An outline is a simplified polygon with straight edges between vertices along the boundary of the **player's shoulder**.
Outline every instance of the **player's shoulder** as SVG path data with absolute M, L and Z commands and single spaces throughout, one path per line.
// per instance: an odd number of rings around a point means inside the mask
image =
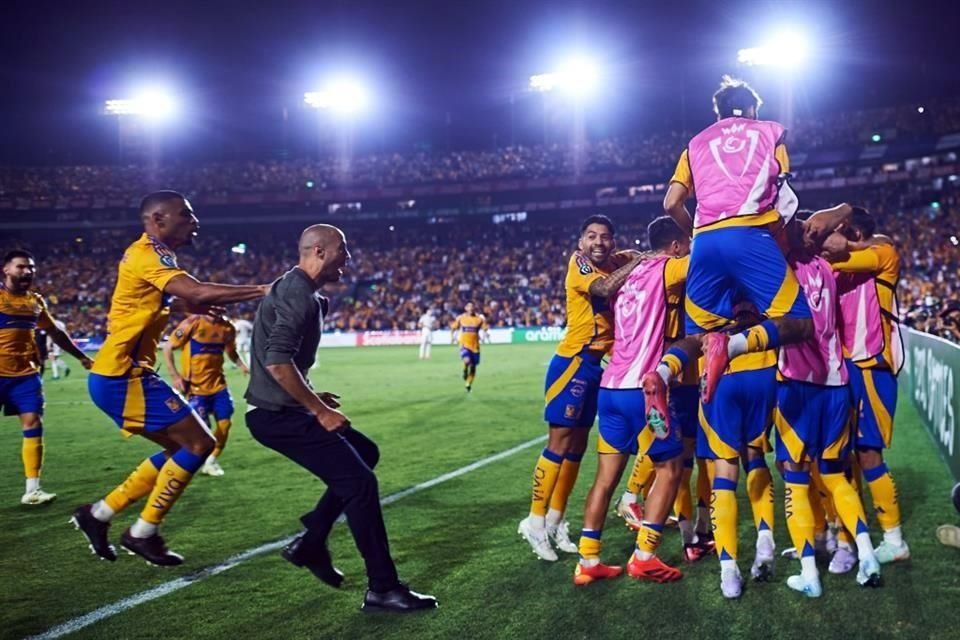
M 578 250 L 573 252 L 568 263 L 568 273 L 570 274 L 589 275 L 595 272 L 596 268 L 590 259 Z
M 135 266 L 149 265 L 158 261 L 164 267 L 175 269 L 179 268 L 176 255 L 169 247 L 159 240 L 145 233 L 129 245 L 124 255 L 123 261 Z

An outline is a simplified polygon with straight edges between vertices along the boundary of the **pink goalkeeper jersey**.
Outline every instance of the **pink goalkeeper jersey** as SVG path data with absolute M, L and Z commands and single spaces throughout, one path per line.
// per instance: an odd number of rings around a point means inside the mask
M 742 118 L 725 118 L 707 128 L 692 139 L 688 146 L 688 157 L 696 194 L 697 206 L 693 222 L 696 229 L 733 217 L 763 213 L 775 207 L 779 191 L 777 180 L 781 169 L 774 153 L 786 130 L 779 123 Z
M 613 304 L 614 326 L 614 343 L 610 361 L 602 376 L 601 387 L 609 389 L 635 389 L 640 387 L 640 379 L 646 373 L 655 369 L 664 352 L 665 344 L 666 304 L 665 267 L 670 258 L 663 256 L 643 261 L 633 270 L 616 296 Z
M 838 323 L 838 306 L 836 277 L 830 264 L 819 256 L 799 258 L 792 253 L 788 260 L 798 279 L 813 317 L 814 329 L 814 339 L 798 344 L 781 346 L 778 370 L 787 379 L 827 386 L 842 386 L 848 382 L 848 373 L 844 361 Z

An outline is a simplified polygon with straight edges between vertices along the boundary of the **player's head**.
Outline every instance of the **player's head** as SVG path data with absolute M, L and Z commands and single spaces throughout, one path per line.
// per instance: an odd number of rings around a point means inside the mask
M 473 314 L 475 311 L 475 306 L 473 302 L 472 301 L 468 301 L 465 305 L 464 309 L 467 314 Z
M 872 237 L 876 231 L 876 222 L 872 215 L 865 209 L 861 207 L 853 207 L 852 214 L 847 222 L 843 225 L 843 232 L 849 240 L 854 241 L 866 240 Z
M 719 119 L 734 117 L 741 117 L 753 119 L 757 119 L 762 100 L 755 90 L 744 81 L 725 75 L 722 79 L 719 89 L 714 93 L 713 98 L 714 111 Z
M 17 249 L 9 251 L 5 256 L 3 263 L 4 284 L 7 289 L 15 293 L 25 293 L 33 283 L 36 271 L 35 261 L 32 254 L 24 250 Z
M 804 228 L 804 224 L 815 212 L 809 209 L 800 209 L 795 214 L 790 221 L 785 224 L 781 222 L 774 233 L 774 235 L 782 251 L 786 254 L 792 251 L 802 251 L 804 250 L 817 251 L 817 246 L 808 246 L 805 240 Z
M 648 241 L 653 251 L 661 252 L 673 257 L 684 257 L 690 253 L 691 239 L 670 216 L 661 216 L 654 219 L 647 227 Z
M 307 228 L 302 232 L 299 242 L 299 265 L 313 280 L 318 286 L 331 282 L 338 282 L 342 277 L 343 273 L 342 269 L 351 257 L 347 246 L 347 242 L 343 231 L 333 225 L 317 224 Z
M 168 190 L 150 193 L 142 199 L 140 207 L 140 214 L 144 224 L 145 231 L 149 234 L 156 237 L 169 247 L 174 248 L 191 243 L 199 229 L 199 222 L 189 201 L 180 193 Z
M 581 230 L 578 245 L 579 250 L 592 262 L 596 265 L 600 265 L 606 261 L 615 248 L 615 228 L 611 219 L 603 215 L 591 215 L 585 219 L 581 226 Z

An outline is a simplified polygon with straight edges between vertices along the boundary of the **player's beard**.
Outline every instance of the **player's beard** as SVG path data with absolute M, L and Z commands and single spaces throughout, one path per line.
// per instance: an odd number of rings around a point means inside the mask
M 16 278 L 15 282 L 19 291 L 23 292 L 29 290 L 32 285 L 34 278 L 33 276 L 21 276 L 23 277 Z

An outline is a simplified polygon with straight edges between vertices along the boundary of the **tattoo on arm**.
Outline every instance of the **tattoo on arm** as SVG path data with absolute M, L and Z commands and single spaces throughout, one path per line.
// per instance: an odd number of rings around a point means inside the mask
M 590 283 L 589 288 L 590 295 L 599 297 L 608 298 L 617 292 L 622 286 L 629 275 L 639 263 L 643 261 L 646 256 L 642 255 L 632 258 L 628 263 L 606 276 L 596 279 Z

